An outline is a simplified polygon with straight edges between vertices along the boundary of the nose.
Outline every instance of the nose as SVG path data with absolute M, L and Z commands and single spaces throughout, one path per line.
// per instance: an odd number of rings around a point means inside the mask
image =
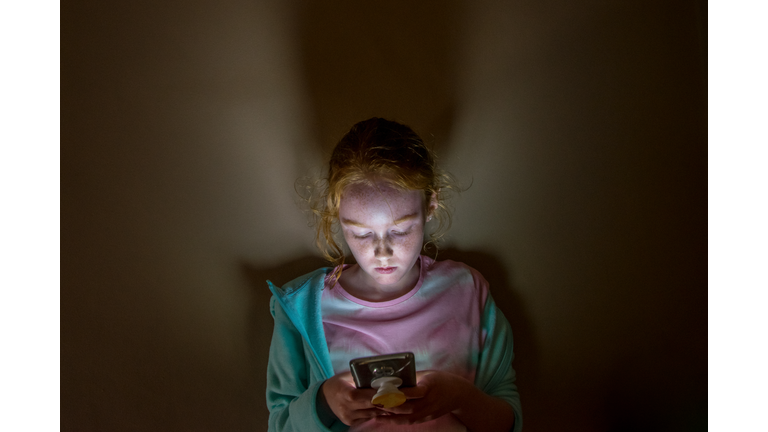
M 374 257 L 381 259 L 385 258 L 389 258 L 393 256 L 393 250 L 387 237 L 388 236 L 379 237 L 374 246 Z

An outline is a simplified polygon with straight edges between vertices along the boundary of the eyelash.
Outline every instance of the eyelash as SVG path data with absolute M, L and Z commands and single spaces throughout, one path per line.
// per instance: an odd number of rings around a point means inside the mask
M 354 235 L 352 236 L 357 239 L 363 239 L 368 238 L 371 234 L 369 233 L 361 236 L 352 234 Z M 392 233 L 397 236 L 404 236 L 408 234 L 408 232 L 404 232 L 394 231 Z

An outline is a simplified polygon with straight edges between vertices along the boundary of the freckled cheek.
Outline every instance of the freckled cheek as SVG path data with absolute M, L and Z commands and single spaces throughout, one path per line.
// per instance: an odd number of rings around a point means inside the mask
M 346 239 L 348 245 L 353 253 L 363 254 L 373 249 L 372 245 L 370 241 L 362 240 L 352 238 L 350 239 Z
M 396 243 L 392 244 L 398 249 L 404 252 L 409 252 L 415 249 L 420 249 L 421 245 L 421 238 L 415 235 L 413 235 L 405 238 L 399 239 Z

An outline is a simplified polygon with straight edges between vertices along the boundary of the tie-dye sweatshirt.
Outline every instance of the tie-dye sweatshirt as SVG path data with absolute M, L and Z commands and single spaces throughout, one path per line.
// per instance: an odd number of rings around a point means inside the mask
M 484 337 L 480 323 L 488 292 L 484 278 L 475 270 L 454 261 L 436 262 L 422 255 L 419 281 L 409 293 L 390 301 L 370 302 L 354 297 L 339 284 L 322 293 L 321 304 L 324 328 L 334 374 L 349 371 L 349 360 L 353 358 L 409 351 L 415 354 L 416 371 L 437 370 L 451 372 L 474 382 L 477 361 Z M 454 417 L 450 415 L 435 421 L 413 426 L 407 429 L 419 430 L 462 431 L 467 429 Z M 371 421 L 350 430 L 380 430 L 385 427 Z
M 522 424 L 519 396 L 514 381 L 512 337 L 508 322 L 496 307 L 483 277 L 473 269 L 463 264 L 450 261 L 436 262 L 422 255 L 419 283 L 408 294 L 388 302 L 368 302 L 355 298 L 338 285 L 329 290 L 326 285 L 331 268 L 320 269 L 288 283 L 281 289 L 269 283 L 274 295 L 271 304 L 275 325 L 270 351 L 267 382 L 267 401 L 270 412 L 269 431 L 348 431 L 348 427 L 337 421 L 328 428 L 318 418 L 316 404 L 317 391 L 324 380 L 337 373 L 349 371 L 349 360 L 356 357 L 405 351 L 412 351 L 415 355 L 417 370 L 445 370 L 467 378 L 486 393 L 503 399 L 512 405 L 516 417 L 514 431 L 520 432 Z M 413 430 L 465 430 L 464 426 L 451 414 L 419 426 Z M 364 424 L 352 430 L 375 430 Z

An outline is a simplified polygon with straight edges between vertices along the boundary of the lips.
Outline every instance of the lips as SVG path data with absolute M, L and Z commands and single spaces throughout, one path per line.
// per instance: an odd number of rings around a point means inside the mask
M 375 270 L 376 271 L 381 274 L 389 274 L 393 273 L 396 269 L 398 267 L 376 267 Z

